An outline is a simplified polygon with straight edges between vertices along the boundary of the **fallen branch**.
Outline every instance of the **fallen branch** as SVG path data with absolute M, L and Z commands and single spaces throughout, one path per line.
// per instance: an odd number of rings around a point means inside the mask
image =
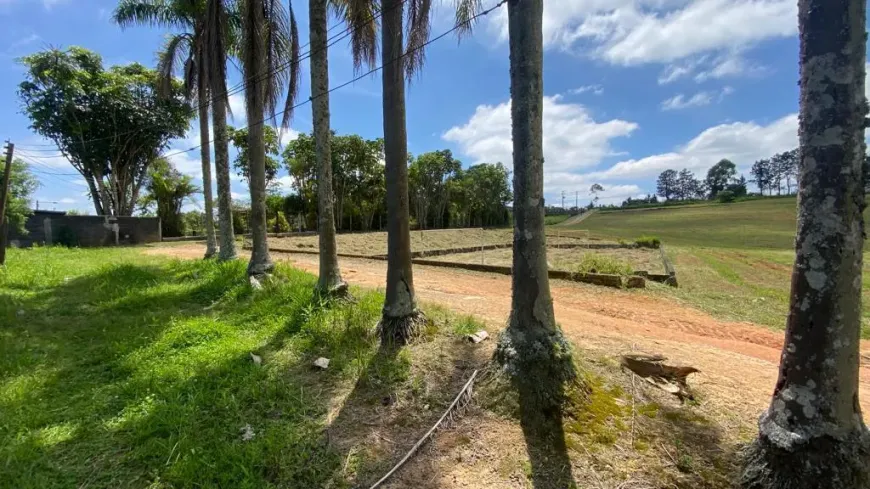
M 420 448 L 427 440 L 431 438 L 438 429 L 447 420 L 452 421 L 454 413 L 458 410 L 467 405 L 471 398 L 473 383 L 478 373 L 476 369 L 459 393 L 445 412 L 435 424 L 410 450 L 392 469 L 379 480 L 372 485 L 370 489 L 375 489 L 385 482 L 407 462 Z
M 663 364 L 668 359 L 660 355 L 631 354 L 622 356 L 621 365 L 657 387 L 673 394 L 682 400 L 694 398 L 687 383 L 687 376 L 700 371 L 693 367 L 677 367 Z

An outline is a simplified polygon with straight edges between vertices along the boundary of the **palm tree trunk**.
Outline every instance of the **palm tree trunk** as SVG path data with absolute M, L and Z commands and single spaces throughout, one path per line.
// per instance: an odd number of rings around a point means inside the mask
M 316 158 L 319 212 L 318 216 L 319 232 L 319 280 L 317 286 L 318 292 L 330 295 L 336 293 L 344 295 L 347 291 L 347 284 L 342 281 L 337 253 L 335 217 L 333 206 L 332 170 L 330 132 L 330 121 L 327 32 L 327 0 L 309 0 L 309 17 L 311 52 L 311 74 L 313 122 Z
M 219 260 L 226 260 L 235 259 L 237 255 L 236 251 L 232 212 L 232 204 L 229 168 L 228 141 L 226 119 L 226 99 L 222 96 L 226 91 L 226 80 L 212 80 L 212 94 L 222 94 L 218 96 L 213 96 L 212 108 L 215 154 L 215 164 L 218 198 L 218 206 L 220 239 Z
M 508 327 L 501 336 L 495 355 L 496 361 L 507 367 L 504 371 L 512 373 L 526 405 L 547 413 L 562 404 L 563 383 L 574 376 L 569 344 L 556 324 L 549 284 L 544 225 L 543 170 L 543 41 L 542 32 L 543 0 L 508 0 L 514 179 L 514 218 L 512 304 Z M 482 213 L 479 222 L 484 223 Z
M 749 453 L 741 483 L 744 488 L 759 489 L 797 487 L 805 489 L 870 487 L 870 438 L 859 407 L 859 352 L 861 332 L 861 300 L 864 196 L 861 176 L 864 153 L 866 0 L 799 0 L 801 113 L 799 118 L 800 164 L 796 258 L 792 278 L 790 307 L 780 371 L 770 407 L 759 419 L 759 437 Z
M 386 297 L 379 329 L 383 344 L 405 344 L 419 332 L 421 314 L 417 308 L 413 282 L 410 242 L 406 119 L 403 50 L 403 0 L 384 0 L 382 7 L 383 106 L 388 245 L 388 259 Z
M 216 255 L 216 242 L 213 215 L 213 202 L 211 168 L 211 149 L 209 131 L 209 97 L 208 84 L 205 67 L 206 63 L 201 59 L 199 64 L 198 83 L 198 95 L 201 154 L 202 174 L 205 220 L 204 224 L 207 248 L 204 258 L 210 258 Z
M 266 195 L 265 170 L 265 144 L 263 124 L 265 109 L 265 81 L 261 74 L 267 72 L 264 36 L 260 35 L 264 30 L 266 25 L 262 0 L 246 0 L 246 24 L 242 27 L 250 31 L 244 36 L 249 44 L 246 48 L 247 59 L 243 62 L 245 79 L 249 81 L 246 92 L 246 105 L 248 125 L 249 184 L 251 197 L 251 210 L 250 223 L 252 238 L 252 253 L 248 268 L 248 276 L 268 274 L 275 268 L 269 254 L 267 239 L 267 223 L 265 199 Z

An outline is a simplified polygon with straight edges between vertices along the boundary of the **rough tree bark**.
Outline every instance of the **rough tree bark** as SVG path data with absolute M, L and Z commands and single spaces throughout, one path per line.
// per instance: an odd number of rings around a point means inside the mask
M 861 304 L 864 193 L 862 183 L 862 162 L 864 157 L 865 77 L 865 0 L 799 0 L 800 49 L 800 164 L 796 258 L 792 276 L 790 307 L 779 375 L 770 407 L 759 419 L 759 437 L 747 452 L 741 486 L 752 489 L 814 489 L 865 488 L 870 486 L 870 437 L 863 422 L 859 401 L 858 387 Z
M 384 344 L 404 344 L 417 335 L 423 323 L 423 315 L 417 308 L 413 282 L 410 242 L 406 118 L 403 49 L 403 0 L 384 0 L 382 7 L 382 19 L 383 103 L 385 166 L 388 243 L 388 259 L 386 297 L 381 320 L 378 328 Z
M 223 261 L 233 259 L 237 257 L 233 224 L 228 147 L 228 139 L 226 123 L 226 99 L 222 96 L 213 96 L 212 107 L 215 154 L 215 164 L 218 199 L 218 217 L 220 237 L 219 259 Z M 212 93 L 226 93 L 226 80 L 213 81 L 213 86 L 217 86 L 218 90 L 213 90 Z
M 267 220 L 265 200 L 266 194 L 265 171 L 265 153 L 264 122 L 266 86 L 262 73 L 267 73 L 264 31 L 266 23 L 263 0 L 247 0 L 245 6 L 247 10 L 244 28 L 250 30 L 245 37 L 250 44 L 244 52 L 248 59 L 243 64 L 248 87 L 245 91 L 248 128 L 249 183 L 251 199 L 251 210 L 250 223 L 252 238 L 252 252 L 247 271 L 249 276 L 257 276 L 270 273 L 274 268 L 269 252 L 267 240 Z
M 499 339 L 495 359 L 518 387 L 522 397 L 542 412 L 558 410 L 563 400 L 564 383 L 574 377 L 570 345 L 556 324 L 549 285 L 544 224 L 543 173 L 543 41 L 542 32 L 543 0 L 508 0 L 514 178 L 514 218 L 512 303 L 508 326 Z
M 327 0 L 309 0 L 309 18 L 311 49 L 311 76 L 313 112 L 313 119 L 318 186 L 319 261 L 319 278 L 317 289 L 321 294 L 332 295 L 346 295 L 348 287 L 341 276 L 337 253 L 335 218 L 333 206 L 334 198 L 332 184 L 332 173 L 329 93 L 327 30 Z
M 205 258 L 210 258 L 216 255 L 217 251 L 213 215 L 213 205 L 211 163 L 211 148 L 209 130 L 209 94 L 206 64 L 201 54 L 197 82 L 198 103 L 200 134 L 203 189 L 205 221 L 204 225 L 206 237 L 206 249 Z

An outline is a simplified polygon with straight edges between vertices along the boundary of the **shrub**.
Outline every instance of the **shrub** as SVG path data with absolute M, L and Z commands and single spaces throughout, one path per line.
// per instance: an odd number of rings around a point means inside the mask
M 584 253 L 576 267 L 576 271 L 580 273 L 589 273 L 610 274 L 626 276 L 633 274 L 633 267 L 628 263 L 606 255 L 591 253 Z
M 277 217 L 269 218 L 268 224 L 268 228 L 269 232 L 285 233 L 290 231 L 290 226 L 283 212 L 278 212 Z
M 645 248 L 659 249 L 661 245 L 661 242 L 659 238 L 652 236 L 641 236 L 635 240 L 635 244 L 640 247 Z
M 718 202 L 723 203 L 729 203 L 734 202 L 736 197 L 735 193 L 729 190 L 723 190 L 717 194 L 717 198 Z

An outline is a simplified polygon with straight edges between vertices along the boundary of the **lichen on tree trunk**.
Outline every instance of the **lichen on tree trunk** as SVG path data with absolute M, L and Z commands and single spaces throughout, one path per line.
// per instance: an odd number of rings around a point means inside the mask
M 780 370 L 770 407 L 759 419 L 759 439 L 748 449 L 741 484 L 744 488 L 848 488 L 869 487 L 870 442 L 858 401 L 858 379 L 861 318 L 863 227 L 864 199 L 862 169 L 865 150 L 864 136 L 865 100 L 865 27 L 866 3 L 862 0 L 799 0 L 800 50 L 800 164 L 796 258 L 792 276 L 790 306 Z
M 327 28 L 327 0 L 309 0 L 309 14 L 311 49 L 312 104 L 317 174 L 319 246 L 319 278 L 317 286 L 318 293 L 330 296 L 347 296 L 348 286 L 342 279 L 338 262 L 335 221 L 333 202 L 332 174 L 329 94 Z
M 382 74 L 386 190 L 388 241 L 388 257 L 386 295 L 380 327 L 382 342 L 407 342 L 418 333 L 423 323 L 420 312 L 417 308 L 414 290 L 410 243 L 410 227 L 407 160 L 407 144 L 403 58 L 403 0 L 384 0 L 382 7 L 383 24 L 382 44 L 383 76 Z
M 510 0 L 508 4 L 514 169 L 514 214 L 512 304 L 508 327 L 500 337 L 494 359 L 521 389 L 532 396 L 542 410 L 554 409 L 562 404 L 564 383 L 575 377 L 569 344 L 556 324 L 549 284 L 544 227 L 543 173 L 543 83 L 542 0 Z

